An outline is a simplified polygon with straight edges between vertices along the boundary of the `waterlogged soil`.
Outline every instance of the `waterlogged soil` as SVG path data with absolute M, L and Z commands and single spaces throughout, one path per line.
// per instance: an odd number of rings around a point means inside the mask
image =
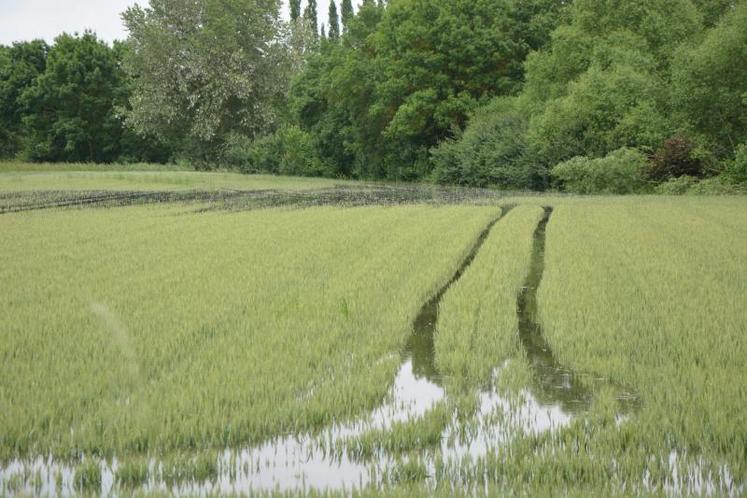
M 29 192 L 0 192 L 0 214 L 56 208 L 112 207 L 129 205 L 186 202 L 201 202 L 212 203 L 225 202 L 238 193 L 229 191 L 190 191 L 186 192 L 162 191 L 31 191 Z M 243 192 L 245 196 L 258 195 L 260 192 Z
M 0 214 L 54 208 L 112 207 L 134 205 L 170 203 L 189 203 L 200 204 L 199 211 L 222 210 L 244 210 L 286 206 L 299 208 L 332 205 L 348 207 L 370 205 L 394 205 L 418 203 L 453 204 L 468 202 L 477 203 L 490 203 L 513 194 L 494 190 L 423 185 L 364 185 L 357 187 L 338 186 L 330 188 L 298 191 L 264 190 L 164 191 L 54 191 L 0 192 Z
M 474 475 L 468 485 L 460 473 L 460 465 L 466 460 L 477 461 L 496 449 L 507 446 L 520 434 L 536 434 L 561 428 L 591 407 L 596 389 L 608 381 L 568 369 L 557 361 L 536 318 L 537 292 L 544 269 L 545 230 L 553 210 L 547 208 L 536 230 L 530 271 L 517 300 L 520 339 L 532 372 L 532 382 L 517 393 L 509 394 L 499 387 L 501 375 L 511 364 L 496 366 L 489 385 L 476 393 L 475 411 L 466 419 L 452 410 L 442 428 L 438 442 L 406 452 L 389 452 L 379 447 L 371 451 L 362 451 L 361 441 L 373 433 L 384 434 L 396 426 L 416 423 L 441 406 L 450 406 L 443 378 L 435 364 L 434 335 L 440 300 L 451 285 L 458 280 L 474 258 L 498 219 L 491 222 L 478 237 L 467 256 L 450 280 L 424 304 L 413 323 L 413 330 L 402 353 L 402 363 L 387 396 L 377 408 L 359 419 L 326 427 L 315 433 L 277 437 L 258 446 L 241 449 L 226 449 L 215 456 L 206 477 L 173 478 L 171 472 L 155 457 L 147 461 L 148 473 L 136 486 L 139 491 L 159 491 L 177 495 L 224 493 L 248 493 L 255 491 L 350 490 L 398 483 L 411 462 L 417 470 L 415 478 L 435 487 L 440 480 L 479 490 L 489 479 L 489 475 Z M 0 494 L 24 492 L 40 496 L 73 496 L 78 494 L 74 465 L 46 458 L 27 461 L 16 460 L 0 469 Z M 693 479 L 699 469 L 680 468 L 676 455 L 669 462 L 673 475 L 671 492 L 707 493 L 711 490 L 735 489 L 728 471 L 717 481 Z M 128 489 L 117 483 L 119 460 L 93 460 L 101 472 L 100 483 L 86 490 L 103 496 L 116 495 Z M 325 198 L 335 202 L 401 202 L 423 202 L 419 194 L 401 196 L 385 189 L 386 193 L 372 201 L 360 192 L 338 192 Z M 639 407 L 641 400 L 629 390 L 614 386 L 616 390 L 621 420 Z M 326 202 L 310 193 L 283 197 L 283 202 L 292 197 L 314 203 Z M 222 199 L 221 210 L 235 202 L 243 210 L 245 198 Z M 188 464 L 197 458 L 186 455 L 182 461 Z M 502 217 L 510 210 L 509 206 L 503 208 Z

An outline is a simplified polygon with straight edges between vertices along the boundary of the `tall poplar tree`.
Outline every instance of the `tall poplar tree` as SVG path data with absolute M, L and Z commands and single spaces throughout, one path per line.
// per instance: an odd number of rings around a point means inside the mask
M 337 9 L 336 4 L 334 0 L 330 0 L 329 7 L 328 15 L 329 19 L 328 18 L 329 27 L 328 36 L 330 40 L 337 40 L 340 34 L 339 21 Z
M 318 21 L 317 4 L 316 0 L 309 0 L 307 5 L 304 11 L 304 17 L 307 21 L 315 37 L 318 37 L 319 28 L 318 27 Z
M 342 0 L 341 7 L 341 16 L 343 31 L 349 30 L 349 25 L 354 16 L 354 12 L 352 4 L 352 0 Z
M 301 12 L 301 0 L 290 0 L 290 17 L 292 21 L 296 21 L 300 16 Z

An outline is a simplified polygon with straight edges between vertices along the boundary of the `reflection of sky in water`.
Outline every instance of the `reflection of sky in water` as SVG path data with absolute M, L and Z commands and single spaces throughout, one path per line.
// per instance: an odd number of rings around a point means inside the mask
M 442 387 L 432 382 L 425 377 L 414 373 L 412 359 L 408 359 L 401 367 L 392 388 L 392 401 L 384 405 L 375 411 L 373 416 L 374 428 L 385 429 L 398 422 L 405 422 L 422 416 L 439 401 L 445 397 L 445 393 Z
M 193 483 L 170 489 L 165 483 L 151 480 L 145 490 L 171 491 L 178 494 L 220 492 L 224 493 L 254 490 L 343 489 L 359 488 L 373 482 L 393 462 L 388 456 L 378 455 L 372 463 L 353 460 L 344 451 L 336 452 L 329 451 L 330 443 L 356 437 L 372 429 L 387 430 L 397 423 L 412 421 L 424 415 L 446 396 L 443 388 L 425 377 L 414 373 L 412 360 L 408 358 L 400 368 L 385 403 L 362 420 L 334 426 L 315 436 L 291 436 L 269 441 L 258 447 L 235 451 L 227 450 L 220 455 L 218 463 L 219 477 L 215 483 Z M 520 422 L 518 427 L 528 432 L 545 430 L 566 422 L 569 416 L 559 416 L 559 409 L 542 407 L 526 392 L 522 398 L 528 401 L 513 412 L 510 403 L 494 391 L 480 393 L 480 406 L 476 416 L 476 429 L 467 440 L 455 441 L 455 435 L 459 432 L 455 421 L 443 433 L 442 456 L 446 460 L 470 455 L 474 457 L 484 456 L 490 448 L 510 440 L 510 432 L 518 428 L 492 424 L 486 419 L 498 410 L 513 413 L 513 419 Z M 54 479 L 58 471 L 63 477 L 60 496 L 73 496 L 73 468 L 37 458 L 31 466 L 32 472 L 41 471 L 43 486 L 33 491 L 39 495 L 58 496 Z M 111 465 L 101 462 L 103 472 L 102 495 L 108 495 L 112 493 L 117 464 L 115 460 Z M 0 472 L 0 484 L 14 474 L 23 472 L 23 465 L 17 461 Z
M 178 490 L 185 493 L 206 491 L 239 492 L 252 490 L 345 489 L 359 488 L 376 481 L 376 476 L 393 462 L 387 456 L 379 455 L 374 462 L 362 462 L 350 458 L 345 451 L 332 452 L 328 449 L 336 442 L 360 436 L 370 430 L 387 430 L 397 423 L 411 421 L 422 416 L 445 396 L 444 390 L 424 377 L 414 374 L 412 358 L 408 358 L 400 368 L 384 404 L 376 409 L 364 419 L 350 423 L 336 425 L 315 436 L 287 437 L 268 442 L 260 447 L 237 452 L 225 451 L 220 460 L 221 477 L 215 486 L 199 487 L 187 486 Z
M 400 368 L 384 404 L 362 419 L 351 423 L 333 426 L 314 436 L 305 435 L 282 437 L 259 446 L 238 451 L 225 450 L 218 458 L 218 478 L 213 482 L 185 483 L 172 487 L 152 478 L 144 488 L 145 492 L 159 490 L 176 494 L 240 493 L 252 490 L 350 490 L 381 482 L 383 473 L 395 462 L 389 455 L 378 454 L 370 461 L 359 461 L 349 457 L 345 451 L 329 451 L 334 444 L 363 434 L 372 429 L 387 430 L 397 423 L 411 421 L 423 416 L 439 402 L 447 398 L 443 388 L 429 379 L 414 372 L 412 359 L 408 358 Z M 445 464 L 457 464 L 467 457 L 477 459 L 510 442 L 518 433 L 535 434 L 560 428 L 570 423 L 572 417 L 557 404 L 547 404 L 538 400 L 528 388 L 509 396 L 491 388 L 479 393 L 477 410 L 472 419 L 465 422 L 454 417 L 443 432 L 439 455 L 428 452 L 423 456 L 430 475 L 435 475 L 435 461 L 438 456 Z M 0 493 L 4 492 L 8 479 L 29 470 L 32 477 L 21 490 L 37 496 L 74 496 L 73 468 L 45 459 L 39 458 L 24 464 L 16 460 L 0 471 Z M 664 491 L 671 496 L 687 492 L 738 495 L 744 488 L 737 488 L 727 467 L 721 465 L 717 475 L 703 475 L 704 463 L 688 464 L 678 461 L 678 455 L 674 452 L 668 460 L 670 479 L 664 484 Z M 102 497 L 116 494 L 113 478 L 118 465 L 115 459 L 110 465 L 102 460 Z M 654 489 L 650 479 L 644 474 L 641 485 L 643 489 Z M 157 462 L 151 461 L 151 476 L 158 476 Z M 58 471 L 62 477 L 62 486 L 57 491 L 56 478 Z M 494 372 L 493 385 L 502 372 L 501 367 Z M 32 484 L 37 471 L 40 477 L 39 486 Z
M 397 423 L 412 421 L 424 415 L 446 396 L 443 388 L 422 375 L 414 374 L 412 358 L 408 358 L 400 368 L 385 402 L 364 419 L 347 424 L 336 425 L 315 436 L 290 436 L 269 441 L 258 447 L 235 451 L 225 451 L 218 458 L 219 479 L 214 483 L 193 483 L 174 489 L 153 480 L 146 486 L 146 490 L 160 490 L 178 493 L 237 492 L 250 490 L 343 489 L 359 488 L 372 482 L 392 461 L 388 456 L 378 455 L 373 463 L 352 460 L 345 451 L 335 452 L 328 450 L 334 442 L 359 436 L 372 429 L 387 430 Z M 41 471 L 43 486 L 39 489 L 25 488 L 39 495 L 58 496 L 55 481 L 58 471 L 63 476 L 60 496 L 73 496 L 73 468 L 37 458 L 31 465 L 32 472 Z M 494 434 L 479 429 L 469 443 L 442 446 L 445 455 L 483 455 L 493 443 L 506 440 L 509 434 Z M 481 393 L 481 406 L 477 416 L 488 415 L 498 408 L 508 408 L 507 402 L 496 393 Z M 117 462 L 113 460 L 112 465 L 102 462 L 102 495 L 109 495 L 112 491 Z M 16 461 L 0 472 L 0 486 L 14 474 L 23 472 L 23 463 Z M 533 404 L 522 411 L 521 420 L 545 420 L 532 411 Z M 444 435 L 444 442 L 457 431 L 450 425 Z M 544 421 L 540 427 L 553 425 Z
M 486 456 L 491 450 L 510 443 L 517 433 L 536 434 L 549 430 L 555 430 L 570 423 L 571 417 L 557 405 L 543 405 L 526 389 L 513 396 L 507 396 L 494 389 L 489 389 L 479 393 L 477 411 L 473 420 L 464 427 L 455 417 L 444 433 L 441 446 L 441 454 L 444 461 L 458 462 L 466 456 L 476 459 Z M 498 379 L 501 369 L 496 369 L 493 376 L 494 381 Z

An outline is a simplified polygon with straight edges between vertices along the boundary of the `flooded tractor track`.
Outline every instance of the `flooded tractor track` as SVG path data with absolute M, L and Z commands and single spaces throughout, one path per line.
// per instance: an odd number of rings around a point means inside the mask
M 435 365 L 435 330 L 438 318 L 440 301 L 448 290 L 463 274 L 473 261 L 495 224 L 502 219 L 513 209 L 516 205 L 507 205 L 502 208 L 501 216 L 490 222 L 478 237 L 465 258 L 452 276 L 421 308 L 413 323 L 413 330 L 405 350 L 412 355 L 415 372 L 424 372 L 426 379 L 441 385 L 442 377 Z
M 517 312 L 519 327 L 519 337 L 533 374 L 533 392 L 538 399 L 547 403 L 557 403 L 565 411 L 572 414 L 582 413 L 589 410 L 594 400 L 594 391 L 605 384 L 613 387 L 616 392 L 619 414 L 623 416 L 637 410 L 640 406 L 641 402 L 638 396 L 629 390 L 616 385 L 605 378 L 575 371 L 561 364 L 557 359 L 544 335 L 538 316 L 537 292 L 544 273 L 544 258 L 546 242 L 546 229 L 553 211 L 552 207 L 545 207 L 543 216 L 534 232 L 534 242 L 529 272 L 517 300 Z

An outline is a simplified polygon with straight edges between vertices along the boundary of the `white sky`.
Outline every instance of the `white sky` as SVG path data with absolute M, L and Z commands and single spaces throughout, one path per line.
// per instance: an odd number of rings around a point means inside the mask
M 110 42 L 115 39 L 124 39 L 126 35 L 119 14 L 129 6 L 138 3 L 144 6 L 148 0 L 0 0 L 0 44 L 8 45 L 12 42 L 42 38 L 51 43 L 55 37 L 63 32 L 71 33 L 76 32 L 82 33 L 85 29 L 92 29 L 102 39 Z M 319 17 L 319 24 L 327 23 L 329 0 L 317 0 Z M 287 18 L 287 2 L 284 2 L 283 11 Z M 339 14 L 340 0 L 336 0 Z M 306 4 L 306 0 L 302 1 L 302 9 Z M 357 5 L 359 1 L 352 2 Z

